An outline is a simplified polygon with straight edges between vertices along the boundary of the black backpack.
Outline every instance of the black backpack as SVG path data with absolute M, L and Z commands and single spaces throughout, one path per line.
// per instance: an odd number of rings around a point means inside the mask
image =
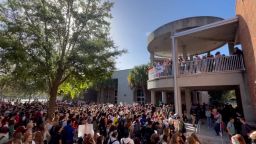
M 119 140 L 110 141 L 112 140 L 110 139 L 108 144 L 112 144 L 117 141 Z

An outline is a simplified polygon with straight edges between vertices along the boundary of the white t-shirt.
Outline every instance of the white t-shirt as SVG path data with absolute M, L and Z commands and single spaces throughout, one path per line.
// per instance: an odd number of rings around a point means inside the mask
M 121 144 L 134 144 L 134 141 L 130 138 L 122 138 L 121 140 Z
M 83 137 L 85 133 L 86 134 L 91 134 L 91 136 L 94 136 L 94 133 L 93 124 L 87 124 L 89 123 L 83 125 L 79 125 L 78 128 L 78 137 Z

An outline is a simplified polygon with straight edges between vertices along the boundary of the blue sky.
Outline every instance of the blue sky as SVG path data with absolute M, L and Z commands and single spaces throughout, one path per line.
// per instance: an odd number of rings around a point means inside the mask
M 137 65 L 149 63 L 149 53 L 147 50 L 147 35 L 154 30 L 160 26 L 171 21 L 187 17 L 198 16 L 216 16 L 224 18 L 230 18 L 235 16 L 235 0 L 114 0 L 115 4 L 112 10 L 113 19 L 111 21 L 111 35 L 116 45 L 121 49 L 125 49 L 129 51 L 117 59 L 117 69 L 125 69 L 132 68 Z M 224 47 L 221 51 L 223 53 L 227 53 L 227 51 Z

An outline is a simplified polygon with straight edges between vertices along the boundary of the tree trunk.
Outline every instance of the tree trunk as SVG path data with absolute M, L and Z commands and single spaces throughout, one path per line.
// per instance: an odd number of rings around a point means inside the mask
M 31 95 L 30 93 L 29 98 L 29 104 L 31 101 L 32 93 Z
M 51 91 L 50 89 L 50 94 L 49 94 L 50 96 L 48 104 L 47 117 L 48 118 L 52 119 L 54 118 L 54 114 L 56 109 L 56 102 L 57 96 L 58 86 L 52 86 Z

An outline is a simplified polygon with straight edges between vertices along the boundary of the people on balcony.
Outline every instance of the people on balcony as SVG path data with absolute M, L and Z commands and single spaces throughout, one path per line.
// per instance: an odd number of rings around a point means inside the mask
M 233 55 L 242 56 L 243 56 L 243 51 L 241 50 L 237 47 L 235 47 Z
M 201 72 L 200 67 L 201 69 L 200 64 L 201 66 L 201 60 L 202 60 L 200 56 L 197 54 L 196 53 L 194 60 L 194 68 L 192 73 L 200 73 Z
M 215 60 L 214 64 L 215 68 L 214 71 L 219 71 L 220 70 L 221 60 L 220 58 L 222 57 L 221 53 L 219 51 L 215 53 Z
M 230 56 L 226 56 L 220 52 L 216 52 L 214 56 L 209 52 L 205 55 L 201 56 L 197 54 L 192 59 L 189 57 L 185 57 L 179 56 L 178 59 L 179 70 L 179 74 L 198 74 L 204 72 L 215 72 L 224 71 L 235 70 L 239 70 L 243 69 L 243 62 L 240 56 L 243 56 L 243 54 L 242 50 L 241 50 L 236 47 L 234 53 Z M 158 78 L 164 76 L 168 76 L 172 75 L 172 60 L 170 59 L 166 59 L 164 60 L 160 60 L 153 62 L 152 66 L 149 70 L 152 77 L 153 78 Z

